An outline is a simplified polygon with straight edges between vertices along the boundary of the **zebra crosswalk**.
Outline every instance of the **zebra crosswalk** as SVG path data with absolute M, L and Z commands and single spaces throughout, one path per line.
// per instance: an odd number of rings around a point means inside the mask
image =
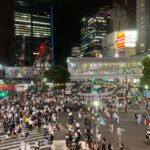
M 21 134 L 20 136 L 12 136 L 6 137 L 8 136 L 4 135 L 3 127 L 1 125 L 0 128 L 0 133 L 3 133 L 0 136 L 0 150 L 20 150 L 20 146 L 21 142 L 25 141 L 26 139 L 25 134 Z M 31 132 L 30 130 L 30 134 L 28 142 L 31 148 L 31 150 L 33 150 L 35 146 L 35 142 L 38 140 L 40 143 L 40 149 L 46 150 L 46 149 L 50 148 L 50 145 L 45 146 L 44 135 L 44 129 L 42 126 L 41 131 L 40 133 L 38 130 L 39 129 L 33 129 Z M 59 131 L 58 130 L 54 124 L 52 124 L 52 127 L 53 131 L 58 132 L 56 131 L 60 132 L 65 132 L 68 130 L 60 124 L 59 125 Z M 25 132 L 27 131 L 25 127 L 23 127 L 23 133 L 27 133 Z M 60 147 L 58 146 L 58 142 L 54 141 L 55 144 L 56 142 L 56 147 Z

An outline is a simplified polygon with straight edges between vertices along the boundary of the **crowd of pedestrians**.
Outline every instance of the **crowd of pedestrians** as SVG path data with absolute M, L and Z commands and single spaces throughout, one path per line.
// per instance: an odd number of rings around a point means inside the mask
M 20 138 L 21 135 L 25 135 L 26 139 L 25 141 L 21 142 L 20 147 L 22 149 L 27 146 L 26 150 L 30 150 L 30 146 L 28 141 L 30 140 L 30 134 L 34 129 L 38 129 L 38 131 L 44 135 L 44 145 L 50 145 L 52 150 L 53 144 L 53 140 L 55 139 L 55 135 L 54 128 L 58 131 L 60 131 L 60 115 L 65 112 L 67 121 L 66 123 L 67 131 L 65 137 L 66 143 L 66 147 L 70 150 L 107 150 L 105 149 L 111 150 L 115 149 L 112 143 L 107 142 L 106 137 L 101 134 L 101 131 L 97 122 L 97 118 L 103 116 L 105 120 L 108 120 L 110 124 L 110 128 L 109 129 L 110 135 L 114 134 L 114 124 L 118 124 L 120 119 L 119 116 L 118 109 L 127 109 L 130 102 L 129 100 L 125 100 L 121 101 L 117 99 L 113 98 L 103 98 L 101 106 L 97 110 L 91 107 L 91 103 L 95 100 L 95 97 L 87 97 L 74 95 L 67 96 L 61 91 L 57 92 L 52 95 L 46 94 L 31 94 L 27 92 L 23 93 L 16 93 L 12 96 L 6 100 L 0 109 L 0 120 L 3 124 L 4 133 L 7 138 L 11 137 L 16 138 Z M 141 119 L 141 115 L 138 113 L 136 113 L 135 118 L 140 125 Z M 40 145 L 40 141 L 35 140 L 35 149 L 39 149 Z M 120 147 L 120 150 L 124 149 L 123 142 Z M 27 128 L 24 134 L 23 127 Z M 76 117 L 74 112 L 78 113 L 78 117 Z M 116 110 L 112 109 L 115 104 Z

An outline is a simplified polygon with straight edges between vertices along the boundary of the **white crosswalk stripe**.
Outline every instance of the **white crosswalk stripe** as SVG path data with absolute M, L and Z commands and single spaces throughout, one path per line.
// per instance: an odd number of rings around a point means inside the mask
M 23 141 L 25 141 L 25 135 L 20 135 L 20 139 L 19 137 L 7 137 L 7 139 L 5 134 L 4 136 L 3 128 L 4 127 L 0 126 L 0 134 L 1 132 L 0 137 L 1 141 L 0 146 L 0 150 L 20 150 L 20 143 Z M 41 132 L 38 132 L 38 129 L 34 129 L 30 132 L 29 141 L 28 141 L 31 147 L 31 149 L 34 149 L 35 145 L 35 141 L 37 140 L 40 141 L 40 149 L 47 150 L 50 146 L 51 145 L 45 146 L 44 145 L 44 130 L 42 127 Z M 58 132 L 65 132 L 68 130 L 60 124 L 59 123 L 59 128 L 60 128 L 59 131 L 58 130 L 58 129 L 56 129 L 55 125 L 52 125 L 52 129 L 57 132 L 58 131 Z M 26 130 L 24 126 L 23 128 L 23 132 L 26 133 Z

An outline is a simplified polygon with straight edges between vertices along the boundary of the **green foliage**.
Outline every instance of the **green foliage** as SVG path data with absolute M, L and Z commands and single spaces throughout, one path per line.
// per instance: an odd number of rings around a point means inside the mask
M 146 57 L 142 62 L 142 63 L 144 67 L 142 72 L 143 74 L 143 76 L 140 80 L 140 85 L 139 90 L 142 91 L 144 90 L 146 84 L 150 89 L 150 57 Z
M 48 86 L 44 83 L 42 83 L 42 86 L 40 90 L 40 93 L 47 92 L 48 88 Z
M 53 82 L 54 84 L 57 83 L 62 84 L 60 83 L 65 83 L 69 80 L 70 76 L 70 73 L 67 71 L 68 70 L 60 66 L 52 66 L 52 68 L 48 69 L 50 70 L 45 73 L 45 77 L 47 78 L 48 82 Z

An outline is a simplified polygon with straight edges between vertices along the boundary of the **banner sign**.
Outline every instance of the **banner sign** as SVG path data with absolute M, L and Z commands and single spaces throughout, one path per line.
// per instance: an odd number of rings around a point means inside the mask
M 6 77 L 9 78 L 33 78 L 33 71 L 31 67 L 6 67 Z

